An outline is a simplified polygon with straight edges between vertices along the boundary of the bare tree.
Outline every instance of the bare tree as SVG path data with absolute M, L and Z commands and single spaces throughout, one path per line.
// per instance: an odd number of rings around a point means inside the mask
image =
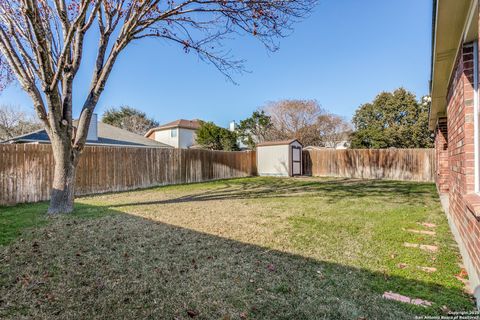
M 305 145 L 319 145 L 320 141 L 320 136 L 318 130 L 318 117 L 326 113 L 315 100 L 283 100 L 275 102 L 269 103 L 264 109 L 271 119 L 278 139 L 297 139 Z
M 276 49 L 275 38 L 283 36 L 290 30 L 293 22 L 306 15 L 316 0 L 185 0 L 178 2 L 171 0 L 162 1 L 158 0 L 0 0 L 0 73 L 4 84 L 15 78 L 32 99 L 34 107 L 51 141 L 55 161 L 54 176 L 49 213 L 65 213 L 73 211 L 75 171 L 81 153 L 85 145 L 90 119 L 120 53 L 130 44 L 143 38 L 150 37 L 171 41 L 180 45 L 186 52 L 193 51 L 202 59 L 212 64 L 227 76 L 232 72 L 242 70 L 242 61 L 233 59 L 227 51 L 222 50 L 221 43 L 227 35 L 238 32 L 252 34 L 272 50 Z M 96 54 L 96 61 L 90 84 L 90 88 L 82 106 L 77 130 L 73 130 L 72 119 L 72 94 L 74 90 L 74 80 L 81 65 L 84 54 L 84 42 L 86 34 L 95 28 L 99 38 L 97 47 L 88 47 L 87 55 Z
M 335 147 L 341 142 L 348 139 L 348 136 L 351 130 L 349 123 L 339 116 L 328 112 L 320 106 L 316 100 L 283 100 L 269 103 L 264 109 L 270 118 L 273 125 L 272 131 L 274 136 L 278 139 L 297 139 L 305 145 L 314 146 Z
M 330 113 L 326 113 L 317 117 L 317 126 L 320 138 L 320 145 L 324 147 L 331 148 L 335 148 L 339 147 L 343 143 L 348 142 L 350 135 L 352 131 L 352 126 L 345 119 L 340 116 Z
M 0 141 L 11 139 L 17 136 L 21 135 L 40 129 L 42 126 L 40 122 L 34 117 L 26 113 L 16 106 L 4 105 L 0 105 Z

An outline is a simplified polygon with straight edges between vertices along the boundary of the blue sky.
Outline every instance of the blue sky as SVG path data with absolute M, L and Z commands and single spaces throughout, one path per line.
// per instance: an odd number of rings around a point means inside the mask
M 246 68 L 251 72 L 234 76 L 237 85 L 231 83 L 212 66 L 202 62 L 193 54 L 185 54 L 181 47 L 154 39 L 137 42 L 125 51 L 118 61 L 96 110 L 99 115 L 110 106 L 130 105 L 141 110 L 162 123 L 181 118 L 191 119 L 196 118 L 212 121 L 226 127 L 229 121 L 246 118 L 256 109 L 268 102 L 286 98 L 315 99 L 326 109 L 350 119 L 358 106 L 373 99 L 380 91 L 391 90 L 403 86 L 420 96 L 428 93 L 428 83 L 430 72 L 431 0 L 320 0 L 319 4 L 311 16 L 295 26 L 294 32 L 287 38 L 280 40 L 280 51 L 269 53 L 257 40 L 249 36 L 238 36 L 225 44 L 238 58 L 246 59 Z M 96 41 L 92 38 L 85 46 L 86 58 L 76 81 L 74 115 L 78 114 L 88 88 Z M 0 94 L 0 103 L 17 105 L 27 110 L 32 110 L 30 101 L 17 84 Z

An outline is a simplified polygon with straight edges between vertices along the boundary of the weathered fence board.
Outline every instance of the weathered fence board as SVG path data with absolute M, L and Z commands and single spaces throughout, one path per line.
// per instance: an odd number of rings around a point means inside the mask
M 327 176 L 372 179 L 386 179 L 416 181 L 433 182 L 435 175 L 435 154 L 434 149 L 357 149 L 343 150 L 321 149 L 314 149 L 312 150 L 304 150 L 304 164 L 303 162 L 304 173 L 315 176 Z
M 256 174 L 256 159 L 255 152 L 229 152 L 192 149 L 173 149 L 89 146 L 84 150 L 77 169 L 76 182 L 76 195 L 83 195 L 108 192 L 123 191 L 160 185 L 164 185 L 208 181 L 218 179 L 252 176 Z M 48 200 L 52 185 L 54 161 L 50 145 L 16 144 L 8 145 L 0 143 L 0 204 L 10 204 Z

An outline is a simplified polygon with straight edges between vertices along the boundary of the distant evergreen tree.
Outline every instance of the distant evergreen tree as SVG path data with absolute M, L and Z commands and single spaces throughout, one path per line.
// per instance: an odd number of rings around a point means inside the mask
M 102 122 L 123 129 L 142 135 L 144 135 L 150 128 L 155 127 L 159 125 L 154 119 L 148 118 L 144 112 L 128 106 L 121 106 L 119 109 L 115 108 L 111 108 L 104 112 L 102 118 Z
M 377 149 L 394 147 L 397 148 L 429 148 L 433 147 L 433 139 L 428 127 L 428 116 L 430 105 L 430 97 L 423 97 L 419 103 L 415 95 L 403 88 L 399 88 L 393 92 L 383 92 L 378 95 L 373 102 L 364 104 L 357 109 L 352 121 L 355 128 L 351 141 L 351 148 L 368 148 Z
M 240 121 L 240 123 L 237 129 L 238 134 L 243 143 L 251 149 L 255 148 L 257 143 L 261 143 L 273 138 L 274 135 L 273 130 L 273 124 L 270 117 L 262 109 L 261 111 L 255 111 L 250 117 Z
M 234 151 L 239 150 L 237 142 L 237 137 L 236 133 L 223 128 L 216 125 L 212 122 L 202 122 L 201 127 L 197 130 L 197 134 L 196 141 L 201 147 L 212 150 L 217 150 Z

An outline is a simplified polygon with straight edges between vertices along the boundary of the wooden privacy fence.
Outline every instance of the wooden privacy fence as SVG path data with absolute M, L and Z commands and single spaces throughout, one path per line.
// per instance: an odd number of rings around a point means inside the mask
M 123 191 L 160 185 L 164 185 L 207 181 L 219 179 L 251 176 L 256 174 L 256 159 L 255 152 L 230 152 L 189 149 L 137 148 L 129 147 L 97 147 L 86 147 L 81 157 L 76 174 L 76 195 L 83 195 L 108 192 Z M 50 145 L 15 144 L 11 145 L 0 144 L 0 204 L 10 204 L 41 201 L 49 199 L 52 184 L 54 163 Z
M 304 150 L 304 160 L 303 165 L 304 173 L 308 175 L 319 176 L 329 176 L 355 178 L 376 179 L 386 179 L 416 181 L 433 182 L 435 177 L 435 154 L 434 149 L 357 149 L 341 150 L 319 149 L 313 149 L 311 150 Z

